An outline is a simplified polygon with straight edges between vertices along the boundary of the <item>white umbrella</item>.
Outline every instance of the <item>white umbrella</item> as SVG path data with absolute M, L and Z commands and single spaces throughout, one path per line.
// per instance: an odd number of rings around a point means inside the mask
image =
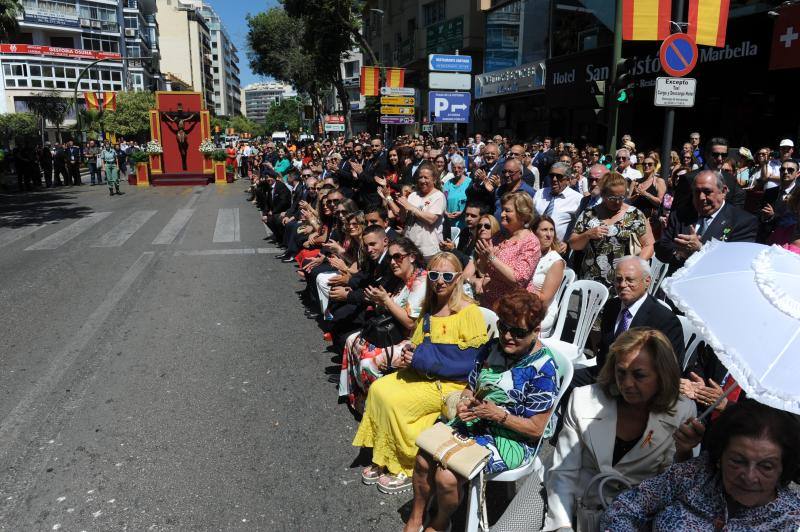
M 800 415 L 800 256 L 776 246 L 768 247 L 760 244 L 711 241 L 687 260 L 686 264 L 662 285 L 666 294 L 694 325 L 748 396 L 764 404 Z

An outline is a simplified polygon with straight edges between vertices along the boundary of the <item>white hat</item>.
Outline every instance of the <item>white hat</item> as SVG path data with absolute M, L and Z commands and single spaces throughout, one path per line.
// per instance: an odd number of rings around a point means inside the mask
M 793 141 L 787 138 L 780 141 L 779 147 L 794 147 L 794 145 Z

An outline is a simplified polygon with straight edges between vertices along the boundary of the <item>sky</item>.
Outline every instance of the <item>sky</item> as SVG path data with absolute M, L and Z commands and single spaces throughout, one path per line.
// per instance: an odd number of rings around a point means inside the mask
M 255 14 L 278 5 L 278 0 L 257 0 L 253 1 L 241 0 L 204 0 L 212 6 L 221 18 L 231 38 L 238 49 L 241 85 L 243 87 L 255 82 L 262 81 L 266 79 L 253 73 L 250 69 L 247 57 L 247 45 L 246 41 L 247 31 L 246 15 L 250 13 Z

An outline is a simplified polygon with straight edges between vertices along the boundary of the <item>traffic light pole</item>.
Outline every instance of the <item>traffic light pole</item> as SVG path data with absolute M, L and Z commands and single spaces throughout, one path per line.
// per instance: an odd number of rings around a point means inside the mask
M 666 179 L 668 177 L 664 175 L 664 168 L 671 168 L 671 156 L 672 142 L 674 131 L 675 107 L 666 107 L 665 112 L 664 126 L 661 151 L 661 176 Z M 683 20 L 684 0 L 673 0 L 673 14 L 676 24 L 680 24 Z
M 611 62 L 610 85 L 613 89 L 617 78 L 617 66 L 621 58 L 622 44 L 622 26 L 623 22 L 622 9 L 623 0 L 616 0 L 615 15 L 614 41 L 613 46 L 613 57 Z M 618 119 L 619 103 L 615 95 L 609 94 L 610 97 L 606 98 L 609 109 L 608 131 L 606 153 L 611 153 L 613 155 L 617 148 L 617 139 Z

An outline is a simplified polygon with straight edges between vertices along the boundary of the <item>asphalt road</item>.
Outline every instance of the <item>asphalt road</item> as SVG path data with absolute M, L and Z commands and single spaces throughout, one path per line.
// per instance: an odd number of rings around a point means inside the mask
M 140 189 L 124 185 L 124 196 L 110 198 L 106 188 L 86 186 L 20 195 L 0 195 L 0 530 L 106 531 L 111 530 L 398 530 L 402 525 L 398 512 L 411 496 L 384 496 L 360 483 L 357 450 L 350 445 L 357 424 L 346 408 L 338 403 L 335 385 L 328 379 L 336 368 L 316 325 L 304 317 L 296 292 L 302 286 L 290 267 L 276 260 L 254 207 L 245 201 L 240 183 L 218 187 Z

